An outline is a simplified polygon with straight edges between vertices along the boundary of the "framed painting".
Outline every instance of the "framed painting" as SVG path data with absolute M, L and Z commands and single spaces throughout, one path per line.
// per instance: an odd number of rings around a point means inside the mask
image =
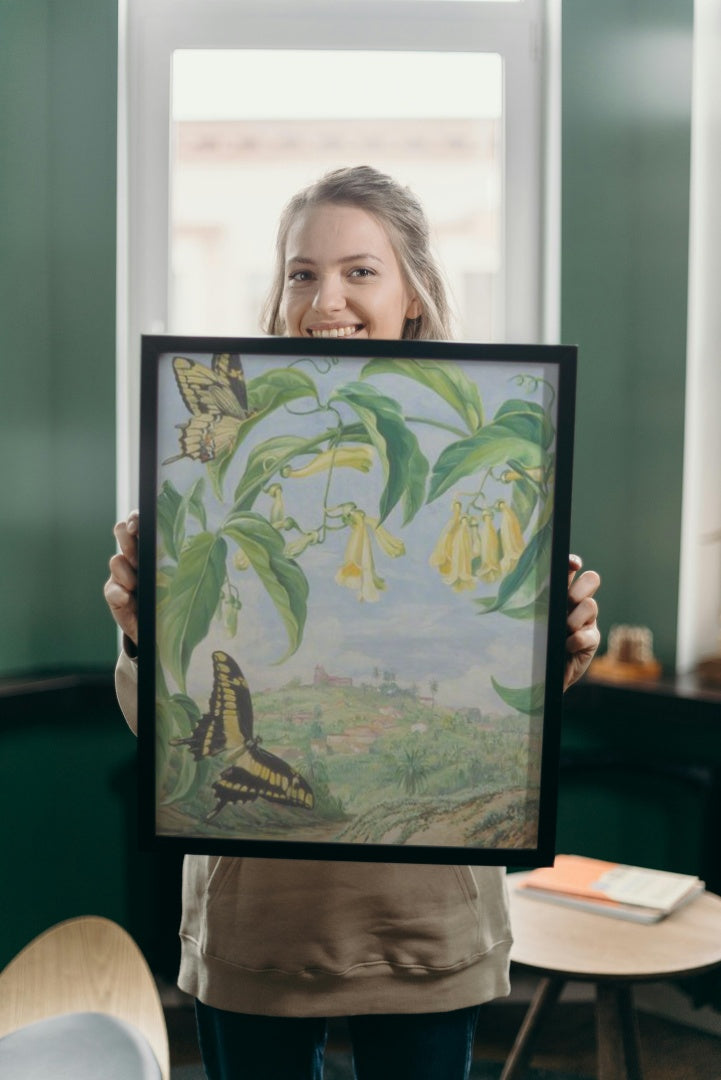
M 566 615 L 576 351 L 570 347 L 298 338 L 202 338 L 153 336 L 142 339 L 139 595 L 139 750 L 141 773 L 141 839 L 145 847 L 172 847 L 196 853 L 373 861 L 537 865 L 553 861 Z

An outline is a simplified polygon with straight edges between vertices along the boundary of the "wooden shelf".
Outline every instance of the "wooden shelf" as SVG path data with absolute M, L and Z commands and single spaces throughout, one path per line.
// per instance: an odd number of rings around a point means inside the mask
M 692 675 L 665 677 L 657 680 L 633 682 L 629 681 L 617 682 L 599 678 L 589 674 L 566 693 L 563 710 L 631 709 L 635 712 L 646 714 L 663 712 L 666 717 L 682 720 L 690 718 L 721 722 L 721 690 L 702 684 Z

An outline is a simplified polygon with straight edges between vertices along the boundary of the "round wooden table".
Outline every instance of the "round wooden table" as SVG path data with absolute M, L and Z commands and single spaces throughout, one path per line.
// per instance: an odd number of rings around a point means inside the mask
M 527 875 L 511 873 L 508 878 L 513 936 L 512 961 L 543 975 L 501 1075 L 501 1080 L 520 1080 L 532 1055 L 534 1039 L 542 1022 L 558 998 L 565 983 L 570 980 L 594 982 L 596 989 L 596 1024 L 599 1080 L 642 1080 L 636 1020 L 632 1000 L 632 983 L 669 979 L 699 974 L 721 965 L 721 898 L 707 891 L 658 923 L 644 924 L 578 910 L 526 897 L 517 885 Z

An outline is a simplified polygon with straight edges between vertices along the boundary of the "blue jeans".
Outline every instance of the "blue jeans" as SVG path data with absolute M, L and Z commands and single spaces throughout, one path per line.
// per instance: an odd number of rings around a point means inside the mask
M 196 1012 L 200 1049 L 208 1080 L 321 1080 L 327 1032 L 326 1018 L 291 1018 L 248 1015 L 216 1009 L 196 1001 Z M 479 1006 L 445 1013 L 352 1016 L 348 1018 L 356 1080 L 467 1080 L 471 1066 L 473 1042 Z

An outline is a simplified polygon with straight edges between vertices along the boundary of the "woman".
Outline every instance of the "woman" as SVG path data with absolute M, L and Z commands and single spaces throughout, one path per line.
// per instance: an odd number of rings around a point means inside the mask
M 289 1080 L 321 1077 L 327 1016 L 348 1016 L 358 1080 L 461 1080 L 468 1075 L 478 1007 L 484 1002 L 508 993 L 510 934 L 503 868 L 315 862 L 185 856 L 183 885 L 182 952 L 179 986 L 196 998 L 200 1046 L 209 1080 Z M 442 279 L 430 253 L 426 219 L 420 204 L 408 190 L 369 167 L 358 167 L 329 174 L 291 200 L 280 221 L 275 279 L 266 309 L 267 332 L 302 337 L 447 339 L 450 335 L 448 306 Z M 114 528 L 121 552 L 111 559 L 105 597 L 126 638 L 117 673 L 118 696 L 128 721 L 135 723 L 137 618 L 135 599 L 138 519 L 135 512 Z M 594 595 L 600 580 L 592 571 L 576 577 L 582 562 L 570 557 L 566 688 L 586 670 L 599 643 Z

